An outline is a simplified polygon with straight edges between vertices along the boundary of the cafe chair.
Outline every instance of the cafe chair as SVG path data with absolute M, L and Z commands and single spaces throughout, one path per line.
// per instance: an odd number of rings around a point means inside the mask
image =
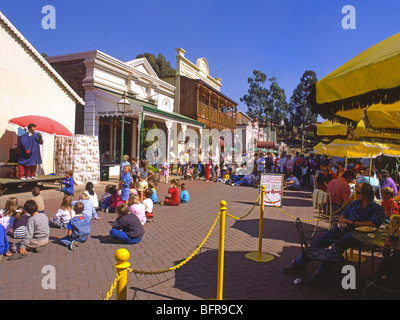
M 392 279 L 383 279 L 376 277 L 375 278 L 366 282 L 362 295 L 362 300 L 400 300 L 400 287 L 398 281 L 392 281 Z
M 313 193 L 313 203 L 314 209 L 318 209 L 317 221 L 315 226 L 314 231 L 311 236 L 312 237 L 313 237 L 319 225 L 320 220 L 323 218 L 328 218 L 329 220 L 329 228 L 331 227 L 332 221 L 332 207 L 331 194 L 319 189 L 315 189 Z
M 300 244 L 302 252 L 306 260 L 311 261 L 329 262 L 333 262 L 338 263 L 339 267 L 343 266 L 344 262 L 344 256 L 329 248 L 313 248 L 308 244 L 307 240 L 314 240 L 316 239 L 306 237 L 304 232 L 303 225 L 300 218 L 295 219 L 295 225 L 298 231 L 300 238 Z M 301 286 L 306 279 L 307 267 L 307 263 L 304 263 L 301 275 Z M 316 232 L 326 232 L 326 230 L 321 231 Z M 315 228 L 313 232 L 315 234 Z

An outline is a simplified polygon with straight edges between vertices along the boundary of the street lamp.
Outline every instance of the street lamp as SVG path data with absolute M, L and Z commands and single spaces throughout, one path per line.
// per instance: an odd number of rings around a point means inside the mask
M 121 163 L 123 161 L 124 149 L 124 129 L 125 119 L 125 115 L 128 111 L 130 107 L 130 103 L 126 96 L 126 93 L 124 93 L 122 97 L 118 102 L 117 104 L 118 106 L 118 112 L 122 114 L 122 120 L 121 139 L 121 148 L 120 159 Z

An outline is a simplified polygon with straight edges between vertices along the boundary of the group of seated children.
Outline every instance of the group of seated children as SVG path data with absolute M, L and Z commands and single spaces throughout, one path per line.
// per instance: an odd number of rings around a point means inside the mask
M 44 212 L 38 212 L 44 210 L 44 203 L 39 190 L 35 187 L 32 192 L 33 197 L 25 202 L 23 206 L 18 205 L 18 200 L 14 197 L 9 198 L 6 202 L 5 207 L 0 212 L 0 259 L 3 255 L 9 257 L 9 260 L 21 259 L 27 255 L 29 251 L 41 252 L 47 244 L 49 240 L 49 230 L 48 219 Z M 20 242 L 11 244 L 8 242 L 7 234 L 14 239 L 22 239 Z M 43 207 L 40 211 L 38 203 Z

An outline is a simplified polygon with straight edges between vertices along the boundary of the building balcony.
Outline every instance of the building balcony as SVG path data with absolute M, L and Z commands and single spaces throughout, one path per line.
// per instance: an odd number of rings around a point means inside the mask
M 225 126 L 232 128 L 236 128 L 236 119 L 234 116 L 230 115 L 227 114 L 207 105 L 200 102 L 198 102 L 197 105 L 197 116 L 200 118 Z

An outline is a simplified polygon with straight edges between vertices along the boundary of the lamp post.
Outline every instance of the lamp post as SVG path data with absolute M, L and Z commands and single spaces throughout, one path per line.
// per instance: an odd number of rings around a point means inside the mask
M 118 112 L 122 114 L 122 120 L 121 139 L 121 148 L 120 159 L 121 163 L 123 161 L 124 149 L 124 129 L 125 119 L 125 115 L 128 111 L 130 107 L 130 103 L 126 96 L 126 93 L 124 93 L 122 97 L 118 102 L 117 104 L 118 106 Z

